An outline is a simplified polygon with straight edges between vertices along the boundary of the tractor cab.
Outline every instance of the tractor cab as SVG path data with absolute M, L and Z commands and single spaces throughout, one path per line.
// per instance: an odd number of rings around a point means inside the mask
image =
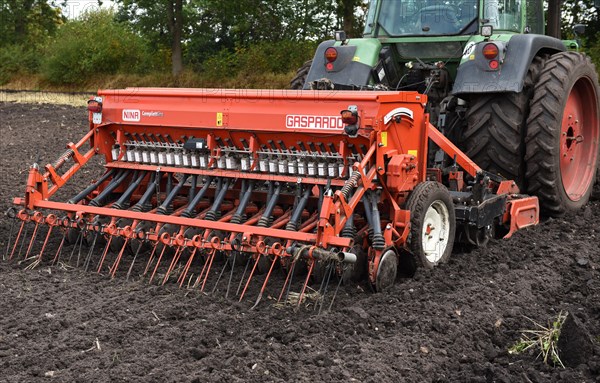
M 370 3 L 364 34 L 365 37 L 387 38 L 417 36 L 466 36 L 478 34 L 483 25 L 490 27 L 495 31 L 506 33 L 528 33 L 543 34 L 544 29 L 543 6 L 542 1 L 498 0 L 485 0 L 481 1 L 465 0 L 375 0 Z

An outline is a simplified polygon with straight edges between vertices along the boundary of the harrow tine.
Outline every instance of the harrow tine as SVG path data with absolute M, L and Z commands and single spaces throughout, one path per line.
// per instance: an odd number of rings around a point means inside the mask
M 17 257 L 20 257 L 21 253 L 22 253 L 23 247 L 25 243 L 25 238 L 26 238 L 28 234 L 29 228 L 27 225 L 25 228 L 25 231 L 23 237 L 23 241 L 21 243 L 21 247 L 20 245 L 19 251 L 17 255 Z
M 100 273 L 103 264 L 109 250 L 112 239 L 112 235 L 110 235 L 108 240 L 102 256 L 98 266 L 97 273 Z
M 210 259 L 208 263 L 208 267 L 204 276 L 204 279 L 200 291 L 203 292 L 211 269 L 213 262 L 216 256 L 216 249 L 213 249 L 211 252 Z
M 115 277 L 116 272 L 121 260 L 129 240 L 129 236 L 128 238 L 127 236 L 122 247 L 115 261 L 112 266 L 109 270 L 109 272 L 111 275 L 111 279 Z
M 332 275 L 335 268 L 335 266 L 333 262 L 329 262 L 327 267 L 326 276 L 323 280 L 320 287 L 319 292 L 319 297 L 320 301 L 318 314 L 319 313 L 320 314 L 322 310 L 324 301 L 330 281 Z M 316 303 L 313 311 L 315 311 L 317 307 Z
M 228 283 L 225 296 L 225 299 L 228 299 L 228 297 L 232 280 L 233 279 L 233 275 L 236 262 L 237 253 L 238 252 L 234 251 L 232 257 L 233 255 L 233 260 L 232 262 L 230 274 Z
M 77 238 L 69 258 L 68 263 L 71 264 L 72 259 L 77 248 L 78 243 L 83 241 L 83 231 L 80 231 Z
M 309 269 L 304 283 L 300 294 L 297 307 L 300 307 L 301 304 L 310 278 L 313 270 L 314 268 L 315 261 L 311 258 Z
M 84 234 L 82 230 L 81 237 L 81 238 L 79 246 L 78 254 L 76 264 L 77 267 L 79 267 L 79 264 L 82 253 L 82 249 L 85 235 Z
M 136 252 L 134 255 L 132 262 L 128 270 L 126 278 L 126 281 L 129 281 L 130 276 L 134 265 L 137 257 L 139 254 L 143 246 L 143 242 L 140 241 L 140 243 Z
M 289 295 L 290 288 L 292 283 L 293 275 L 296 263 L 296 260 L 294 260 L 291 265 L 290 269 L 287 274 L 286 279 L 283 286 L 277 301 L 278 303 L 280 302 L 284 292 L 286 292 L 286 297 L 284 303 L 287 303 L 287 299 Z
M 268 273 L 262 286 L 259 294 L 255 303 L 251 308 L 252 309 L 253 309 L 258 306 L 258 305 L 262 298 L 272 271 L 275 265 L 278 260 L 278 256 L 274 256 L 271 266 Z
M 188 272 L 190 268 L 198 248 L 195 247 L 190 256 L 177 282 L 178 282 L 180 288 L 181 288 L 186 278 Z
M 236 292 L 236 296 L 239 295 L 240 290 L 251 261 L 252 261 L 252 257 L 250 256 L 249 256 L 244 269 L 241 280 L 240 281 Z
M 262 255 L 263 254 L 259 253 L 249 276 L 246 283 L 239 300 L 239 302 L 241 302 L 249 285 L 251 280 L 258 265 L 259 260 Z
M 7 242 L 7 246 L 6 251 L 3 255 L 2 259 L 5 261 L 7 256 L 10 249 L 10 245 L 12 236 L 13 233 L 16 220 L 14 219 L 12 219 Z
M 224 264 L 212 290 L 211 289 L 211 294 L 213 294 L 218 286 L 218 284 L 222 277 L 226 269 L 229 264 L 229 258 L 227 258 Z M 233 265 L 231 265 L 231 269 L 233 270 Z
M 38 255 L 38 259 L 41 263 L 42 257 L 49 239 L 51 234 L 53 230 L 53 226 L 50 226 L 49 228 L 43 244 L 40 252 Z
M 170 275 L 174 269 L 179 260 L 179 259 L 184 248 L 180 246 L 177 249 L 175 254 L 167 271 L 163 280 L 162 285 L 164 286 L 165 284 L 168 280 Z
M 58 261 L 60 257 L 65 241 L 67 234 L 67 230 L 64 230 L 63 236 L 58 248 L 58 249 L 53 260 L 52 265 L 55 265 Z
M 10 260 L 13 256 L 17 246 L 22 232 L 25 224 L 25 220 L 24 222 L 23 220 L 17 235 L 15 241 L 12 251 L 8 259 Z
M 94 235 L 94 237 L 92 241 L 92 244 L 89 251 L 85 261 L 84 264 L 85 271 L 88 271 L 89 266 L 91 262 L 91 258 L 93 254 L 93 251 L 97 242 L 98 236 L 99 236 L 99 232 L 96 231 Z
M 165 252 L 167 247 L 166 245 L 163 245 L 163 248 L 157 260 L 157 262 L 149 281 L 149 284 L 151 284 L 158 269 L 160 265 L 160 263 Z
M 144 271 L 143 276 L 145 276 L 149 270 L 150 266 L 152 262 L 158 245 L 158 242 L 156 242 L 153 247 L 153 249 L 149 258 L 148 262 Z
M 40 223 L 36 222 L 32 236 L 26 252 L 24 258 L 27 259 L 32 248 L 34 242 L 36 238 L 39 226 L 39 224 Z
M 340 277 L 335 291 L 329 306 L 328 309 L 328 311 L 330 311 L 332 307 L 338 292 L 343 280 L 344 279 Z M 342 274 L 343 276 L 348 266 L 344 266 L 343 271 L 342 269 Z

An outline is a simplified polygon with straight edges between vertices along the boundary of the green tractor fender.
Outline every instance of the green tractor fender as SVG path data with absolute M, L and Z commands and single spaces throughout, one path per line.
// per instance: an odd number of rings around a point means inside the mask
M 458 69 L 452 92 L 452 94 L 459 96 L 467 94 L 514 92 L 521 93 L 530 66 L 535 56 L 546 53 L 551 54 L 567 50 L 562 41 L 549 36 L 529 34 L 513 35 L 508 42 L 490 40 L 481 42 L 474 45 L 464 53 L 463 60 Z M 496 43 L 500 51 L 497 60 L 499 65 L 493 69 L 489 59 L 483 56 L 483 48 L 490 43 Z
M 310 89 L 310 84 L 314 81 L 320 80 L 325 78 L 337 85 L 347 85 L 349 88 L 354 87 L 361 87 L 374 83 L 374 73 L 373 69 L 378 62 L 381 49 L 381 44 L 378 39 L 367 38 L 347 40 L 342 46 L 342 42 L 331 40 L 326 41 L 320 44 L 317 49 L 303 89 Z M 334 48 L 336 53 L 336 59 L 330 62 L 326 58 L 326 52 L 328 48 Z

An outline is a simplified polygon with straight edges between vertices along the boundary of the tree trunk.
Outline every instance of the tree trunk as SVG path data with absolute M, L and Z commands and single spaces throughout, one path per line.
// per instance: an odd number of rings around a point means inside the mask
M 353 34 L 354 24 L 354 10 L 355 0 L 342 0 L 343 14 L 343 28 L 347 35 L 350 36 Z
M 180 75 L 183 70 L 182 45 L 181 42 L 182 38 L 183 22 L 182 18 L 183 14 L 182 9 L 183 5 L 182 0 L 169 0 L 167 7 L 167 11 L 168 25 L 171 36 L 172 64 L 172 74 L 176 77 Z

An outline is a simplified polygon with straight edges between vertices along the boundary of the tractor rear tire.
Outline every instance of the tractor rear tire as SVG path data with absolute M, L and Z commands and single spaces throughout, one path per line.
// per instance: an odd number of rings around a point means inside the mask
M 471 95 L 470 106 L 467 112 L 467 127 L 462 134 L 460 145 L 464 152 L 481 168 L 494 174 L 498 174 L 510 180 L 514 180 L 520 188 L 524 191 L 525 168 L 523 159 L 525 155 L 524 137 L 526 133 L 527 116 L 529 112 L 529 103 L 533 93 L 534 85 L 537 81 L 547 55 L 535 57 L 529 68 L 522 91 L 518 93 L 480 94 Z
M 462 146 L 467 156 L 483 169 L 494 174 L 498 174 L 508 179 L 516 181 L 519 186 L 522 182 L 524 147 L 523 143 L 528 101 L 528 95 L 524 92 L 519 93 L 493 94 L 478 95 L 472 98 L 467 114 L 467 127 L 463 133 L 462 140 Z
M 440 183 L 433 181 L 427 181 L 417 185 L 411 193 L 406 204 L 406 209 L 410 211 L 411 219 L 411 224 L 409 240 L 409 249 L 415 258 L 416 263 L 420 266 L 429 269 L 447 261 L 451 254 L 454 242 L 456 230 L 456 220 L 454 206 L 448 189 Z
M 290 89 L 303 90 L 307 77 L 309 71 L 313 61 L 309 60 L 303 64 L 303 66 L 298 69 L 295 76 L 290 83 Z
M 597 73 L 591 61 L 586 55 L 576 52 L 559 52 L 546 61 L 534 90 L 534 95 L 531 101 L 527 132 L 525 161 L 528 186 L 528 193 L 538 196 L 542 210 L 546 215 L 559 216 L 579 209 L 587 203 L 593 188 L 597 169 L 600 132 L 599 120 L 600 114 L 599 102 L 600 90 Z

